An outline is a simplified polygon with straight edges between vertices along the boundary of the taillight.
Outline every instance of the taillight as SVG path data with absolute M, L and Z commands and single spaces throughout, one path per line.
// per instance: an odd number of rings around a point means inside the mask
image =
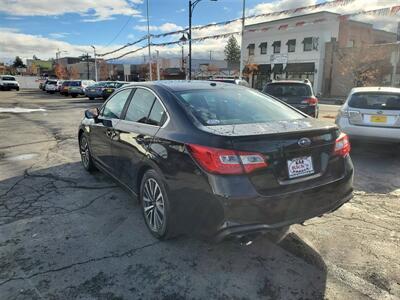
M 300 102 L 303 104 L 307 104 L 312 106 L 316 106 L 318 103 L 318 99 L 315 97 L 312 97 L 305 99 Z
M 351 148 L 348 136 L 344 133 L 340 133 L 339 137 L 336 140 L 334 150 L 334 155 L 343 156 L 343 157 L 349 154 L 351 149 Z
M 268 165 L 263 155 L 259 153 L 247 152 L 215 148 L 192 144 L 188 144 L 187 147 L 193 157 L 204 170 L 211 173 L 220 174 L 240 174 L 253 172 L 254 170 L 267 167 Z

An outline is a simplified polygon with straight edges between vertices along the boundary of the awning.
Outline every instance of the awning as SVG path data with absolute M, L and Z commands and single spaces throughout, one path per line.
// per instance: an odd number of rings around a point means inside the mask
M 315 64 L 313 63 L 294 63 L 290 64 L 287 64 L 285 71 L 289 73 L 314 73 L 315 69 Z
M 291 45 L 289 44 L 296 45 L 296 39 L 290 39 L 292 40 L 288 40 L 286 44 L 287 45 Z
M 260 74 L 264 74 L 271 73 L 271 65 L 269 64 L 262 64 L 258 65 L 258 73 Z
M 259 44 L 259 46 L 260 48 L 267 47 L 268 42 L 267 44 L 267 42 L 263 42 Z
M 283 64 L 275 64 L 272 70 L 272 72 L 276 74 L 277 73 L 283 73 Z
M 249 49 L 251 48 L 255 48 L 255 44 L 253 43 L 254 44 L 250 44 L 246 47 Z

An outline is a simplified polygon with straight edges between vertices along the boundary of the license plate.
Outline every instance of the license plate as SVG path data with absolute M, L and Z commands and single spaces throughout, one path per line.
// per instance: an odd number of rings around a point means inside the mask
M 377 116 L 371 116 L 370 121 L 374 123 L 387 123 L 387 116 L 381 116 L 375 115 Z
M 292 159 L 287 161 L 288 167 L 289 178 L 294 178 L 302 176 L 309 175 L 314 173 L 313 165 L 311 156 L 304 156 L 306 157 L 302 157 L 294 158 Z
M 113 89 L 107 89 L 107 92 L 111 92 L 109 93 L 113 92 Z

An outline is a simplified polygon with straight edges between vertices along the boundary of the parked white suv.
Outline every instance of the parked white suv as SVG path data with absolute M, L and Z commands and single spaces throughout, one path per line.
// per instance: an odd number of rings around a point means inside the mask
M 336 123 L 340 128 L 344 132 L 351 138 L 356 139 L 366 139 L 379 141 L 400 142 L 400 88 L 382 87 L 361 87 L 352 89 L 344 105 L 342 106 L 336 119 Z
M 48 93 L 55 93 L 57 91 L 58 87 L 57 83 L 59 82 L 56 80 L 48 80 L 46 84 L 45 85 L 45 91 Z
M 0 75 L 0 89 L 3 90 L 10 90 L 14 89 L 18 91 L 19 91 L 19 83 L 17 82 L 15 77 L 10 75 Z

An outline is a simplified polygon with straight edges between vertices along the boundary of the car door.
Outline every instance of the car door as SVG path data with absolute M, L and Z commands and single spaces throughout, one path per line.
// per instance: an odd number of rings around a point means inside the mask
M 126 110 L 125 116 L 115 127 L 116 133 L 113 139 L 112 144 L 113 151 L 118 155 L 118 159 L 116 159 L 119 179 L 136 193 L 138 191 L 137 180 L 137 173 L 141 165 L 142 160 L 147 153 L 154 136 L 162 125 L 166 117 L 166 112 L 160 100 L 150 89 L 146 88 L 138 87 L 134 93 Z
M 120 91 L 111 97 L 103 106 L 100 111 L 100 114 L 98 118 L 98 122 L 94 123 L 91 127 L 90 138 L 90 145 L 93 156 L 102 166 L 107 171 L 115 174 L 114 169 L 113 154 L 111 150 L 111 140 L 115 133 L 113 129 L 120 120 L 122 113 L 133 89 L 129 88 Z

